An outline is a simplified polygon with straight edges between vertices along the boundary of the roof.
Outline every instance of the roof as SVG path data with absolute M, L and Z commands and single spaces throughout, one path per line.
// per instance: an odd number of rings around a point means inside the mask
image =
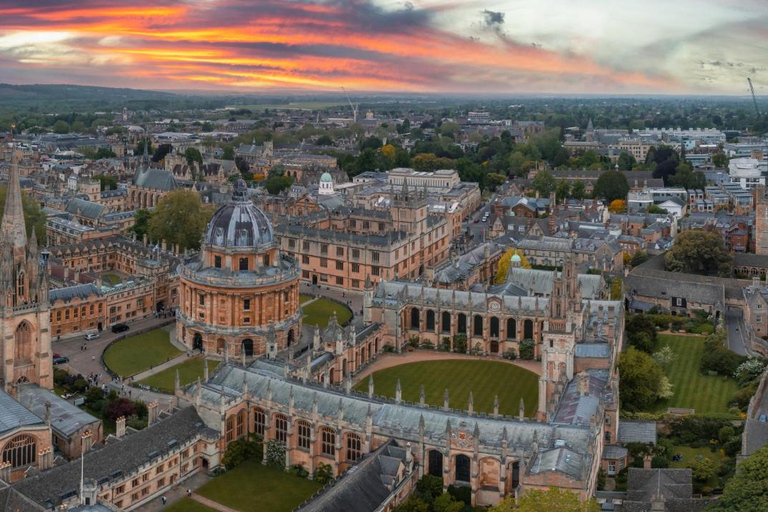
M 90 283 L 88 284 L 82 284 L 63 288 L 53 289 L 49 290 L 49 302 L 52 304 L 58 301 L 68 302 L 76 298 L 83 300 L 93 295 L 100 295 L 100 290 L 95 284 Z
M 619 423 L 618 442 L 623 444 L 630 443 L 640 443 L 657 445 L 657 427 L 655 421 L 635 421 L 623 420 Z
M 84 217 L 90 219 L 96 219 L 100 218 L 104 210 L 104 205 L 79 198 L 73 198 L 68 204 L 65 211 L 71 214 Z
M 54 430 L 68 437 L 95 423 L 99 423 L 99 420 L 78 407 L 63 399 L 50 391 L 33 384 L 19 386 L 18 394 L 19 401 L 41 419 L 45 419 L 45 403 L 51 403 L 51 425 Z
M 691 512 L 704 510 L 710 503 L 708 499 L 692 499 L 692 472 L 691 468 L 679 469 L 649 469 L 629 468 L 626 499 L 622 505 L 622 510 L 628 512 L 650 511 L 651 501 L 659 500 L 663 501 L 664 510 L 671 512 Z
M 44 421 L 5 392 L 0 389 L 0 434 L 12 431 L 16 429 L 31 426 L 40 426 L 44 425 Z
M 273 243 L 275 239 L 272 226 L 266 215 L 247 198 L 247 188 L 244 180 L 238 180 L 230 201 L 215 212 L 208 225 L 204 239 L 207 243 L 217 247 L 257 247 Z
M 84 459 L 84 478 L 95 480 L 112 477 L 119 478 L 136 470 L 155 456 L 193 439 L 207 430 L 194 408 L 190 406 L 162 420 L 150 427 L 129 435 L 118 442 L 110 443 L 99 449 L 88 452 Z M 80 459 L 28 477 L 16 483 L 13 488 L 37 503 L 45 506 L 49 503 L 57 507 L 61 502 L 64 494 L 77 489 L 80 481 Z
M 615 445 L 604 445 L 602 457 L 604 459 L 620 459 L 624 458 L 628 456 L 628 450 L 623 447 Z
M 170 191 L 179 187 L 172 172 L 158 169 L 153 169 L 139 168 L 134 175 L 132 183 L 138 187 L 164 191 Z

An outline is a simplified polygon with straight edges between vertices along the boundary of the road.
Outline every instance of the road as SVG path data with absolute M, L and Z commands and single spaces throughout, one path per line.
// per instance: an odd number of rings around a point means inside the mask
M 751 355 L 751 352 L 748 348 L 747 334 L 744 323 L 742 311 L 738 308 L 728 306 L 726 312 L 725 324 L 727 332 L 728 342 L 729 349 L 740 355 Z
M 488 221 L 484 222 L 482 220 L 483 216 L 486 212 L 490 213 L 491 205 L 493 200 L 492 199 L 482 204 L 483 206 L 467 217 L 463 227 L 465 232 L 469 232 L 474 239 L 478 243 L 482 240 L 484 232 L 487 232 L 488 226 Z

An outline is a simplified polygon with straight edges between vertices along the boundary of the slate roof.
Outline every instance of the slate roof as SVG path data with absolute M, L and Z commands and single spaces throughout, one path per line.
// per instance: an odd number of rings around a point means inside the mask
M 29 409 L 41 419 L 45 419 L 45 405 L 48 401 L 51 405 L 51 425 L 53 429 L 65 436 L 69 437 L 91 424 L 100 422 L 99 420 L 78 407 L 49 391 L 34 384 L 19 386 L 18 394 L 20 403 Z
M 576 357 L 593 358 L 610 358 L 611 354 L 611 346 L 607 343 L 578 343 L 575 352 Z
M 604 459 L 621 459 L 627 457 L 628 453 L 627 449 L 623 447 L 615 445 L 604 445 L 602 457 Z
M 68 204 L 65 211 L 71 214 L 76 215 L 95 220 L 100 218 L 105 208 L 104 205 L 86 200 L 77 198 L 73 198 Z
M 657 427 L 655 421 L 638 421 L 622 420 L 619 424 L 619 429 L 617 442 L 622 444 L 629 443 L 643 443 L 656 445 L 657 441 Z
M 132 183 L 138 187 L 164 191 L 171 191 L 179 187 L 172 172 L 163 170 L 139 168 L 134 175 Z
M 551 295 L 554 282 L 555 272 L 551 271 L 543 270 L 520 268 L 511 268 L 509 272 L 509 276 L 508 280 L 525 290 L 533 290 L 533 295 Z M 581 274 L 577 274 L 577 280 L 583 299 L 598 299 L 602 298 L 603 279 L 601 275 Z M 561 272 L 556 272 L 559 277 Z
M 305 512 L 373 512 L 382 504 L 391 493 L 396 484 L 396 479 L 399 467 L 405 463 L 406 455 L 404 450 L 391 440 L 372 454 L 368 456 L 351 469 L 331 488 L 324 493 L 297 510 Z
M 0 435 L 12 431 L 18 428 L 30 426 L 40 426 L 44 425 L 44 421 L 5 392 L 0 389 Z
M 651 501 L 657 497 L 663 498 L 665 512 L 694 512 L 703 511 L 711 502 L 706 499 L 692 499 L 692 472 L 690 468 L 680 469 L 649 469 L 629 468 L 626 499 L 618 510 L 625 512 L 647 512 L 651 510 Z
M 68 302 L 76 298 L 83 300 L 92 295 L 100 295 L 100 291 L 96 285 L 92 283 L 84 284 L 54 289 L 49 290 L 49 302 L 52 304 L 58 301 Z
M 150 460 L 150 453 L 166 453 L 174 440 L 180 445 L 210 430 L 205 427 L 194 407 L 190 406 L 162 420 L 150 427 L 129 435 L 118 442 L 108 444 L 85 455 L 84 466 L 84 478 L 97 480 L 117 474 L 128 475 Z M 37 503 L 44 506 L 48 503 L 54 506 L 60 505 L 62 495 L 78 488 L 80 477 L 80 459 L 30 476 L 14 484 L 13 488 Z

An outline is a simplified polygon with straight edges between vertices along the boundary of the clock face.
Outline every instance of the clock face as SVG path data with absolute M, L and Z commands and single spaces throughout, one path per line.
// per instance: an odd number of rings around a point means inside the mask
M 499 303 L 495 302 L 491 302 L 489 305 L 489 310 L 494 312 L 499 311 L 500 307 Z

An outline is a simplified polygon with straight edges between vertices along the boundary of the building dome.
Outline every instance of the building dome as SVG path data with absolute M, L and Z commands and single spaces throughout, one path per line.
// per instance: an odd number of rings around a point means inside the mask
M 241 178 L 236 184 L 230 201 L 216 211 L 208 225 L 204 240 L 206 244 L 217 247 L 246 248 L 256 248 L 271 244 L 275 241 L 273 229 L 266 215 L 248 199 L 247 186 Z
M 521 261 L 521 257 L 516 253 L 512 255 L 511 261 L 515 263 L 520 263 Z
M 325 172 L 321 175 L 320 180 L 320 182 L 322 183 L 324 182 L 326 183 L 331 182 L 332 184 L 333 180 L 331 174 L 327 172 Z

